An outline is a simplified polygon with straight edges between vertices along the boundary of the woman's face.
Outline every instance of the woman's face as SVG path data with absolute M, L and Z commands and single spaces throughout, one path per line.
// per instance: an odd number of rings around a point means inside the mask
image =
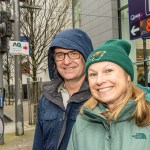
M 89 66 L 88 71 L 88 77 L 90 89 L 94 97 L 99 101 L 108 107 L 109 110 L 114 110 L 123 100 L 129 84 L 130 79 L 131 80 L 129 75 L 118 65 L 114 63 L 105 61 L 103 62 L 101 62 L 95 63 Z

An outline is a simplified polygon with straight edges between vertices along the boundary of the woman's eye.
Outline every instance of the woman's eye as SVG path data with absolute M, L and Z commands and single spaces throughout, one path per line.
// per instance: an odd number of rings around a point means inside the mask
M 89 77 L 94 77 L 98 74 L 92 73 L 91 73 L 90 72 Z
M 108 69 L 107 68 L 106 73 L 109 73 L 113 71 L 112 69 Z

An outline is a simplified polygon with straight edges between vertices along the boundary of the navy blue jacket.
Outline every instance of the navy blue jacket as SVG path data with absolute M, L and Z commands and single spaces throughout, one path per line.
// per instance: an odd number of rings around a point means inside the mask
M 41 98 L 38 105 L 38 111 L 37 120 L 34 139 L 33 150 L 66 150 L 69 139 L 71 133 L 72 127 L 74 124 L 76 120 L 76 116 L 77 116 L 80 110 L 81 105 L 88 99 L 90 98 L 91 94 L 88 86 L 87 81 L 84 81 L 78 93 L 73 94 L 70 99 L 66 109 L 64 107 L 62 98 L 61 93 L 58 93 L 58 87 L 62 81 L 63 80 L 58 79 L 52 81 L 45 87 Z
M 54 51 L 53 51 L 55 47 L 61 47 L 67 49 L 71 49 L 79 51 L 83 56 L 85 60 L 86 60 L 88 56 L 93 50 L 92 42 L 87 34 L 79 29 L 68 29 L 63 31 L 62 31 L 56 35 L 51 43 L 48 53 L 48 68 L 51 81 L 52 80 L 48 85 L 44 87 L 42 96 L 38 104 L 38 109 L 37 120 L 34 139 L 33 148 L 33 150 L 66 150 L 72 128 L 76 120 L 76 116 L 77 116 L 80 110 L 81 105 L 88 99 L 90 98 L 90 92 L 87 81 L 85 80 L 77 93 L 73 94 L 69 100 L 66 110 L 64 107 L 61 93 L 58 92 L 58 88 L 61 83 L 63 82 L 62 78 L 58 72 L 57 69 L 54 59 L 53 55 Z

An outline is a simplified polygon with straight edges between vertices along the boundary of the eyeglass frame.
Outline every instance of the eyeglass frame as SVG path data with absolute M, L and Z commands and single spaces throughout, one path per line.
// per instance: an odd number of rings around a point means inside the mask
M 56 61 L 63 61 L 64 60 L 66 55 L 67 55 L 69 59 L 73 60 L 78 59 L 80 58 L 80 54 L 82 54 L 78 51 L 73 50 L 71 51 L 70 51 L 66 53 L 60 52 L 56 53 L 54 52 L 53 56 Z M 74 52 L 79 54 L 77 58 L 71 58 L 69 55 L 70 52 L 71 54 L 74 53 Z M 62 57 L 63 55 L 63 59 L 58 60 L 57 58 L 56 60 L 56 55 L 59 54 L 63 54 Z

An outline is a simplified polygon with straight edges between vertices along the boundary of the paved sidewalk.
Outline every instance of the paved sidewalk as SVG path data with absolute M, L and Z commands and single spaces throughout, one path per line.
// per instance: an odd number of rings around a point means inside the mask
M 32 150 L 33 138 L 34 134 L 34 130 L 28 130 L 26 131 L 25 129 L 24 135 L 20 136 L 15 136 L 15 133 L 14 132 L 10 133 L 6 133 L 4 136 L 4 145 L 0 145 L 0 150 Z
M 4 133 L 4 145 L 0 145 L 0 150 L 32 150 L 32 146 L 33 142 L 34 132 L 35 126 L 33 125 L 29 125 L 28 120 L 29 120 L 28 113 L 28 101 L 23 101 L 24 120 L 24 135 L 20 136 L 16 136 L 15 133 L 15 104 L 11 105 L 5 105 L 4 108 L 4 115 L 13 120 L 11 121 L 13 122 L 9 122 L 5 123 L 4 128 L 5 128 Z

